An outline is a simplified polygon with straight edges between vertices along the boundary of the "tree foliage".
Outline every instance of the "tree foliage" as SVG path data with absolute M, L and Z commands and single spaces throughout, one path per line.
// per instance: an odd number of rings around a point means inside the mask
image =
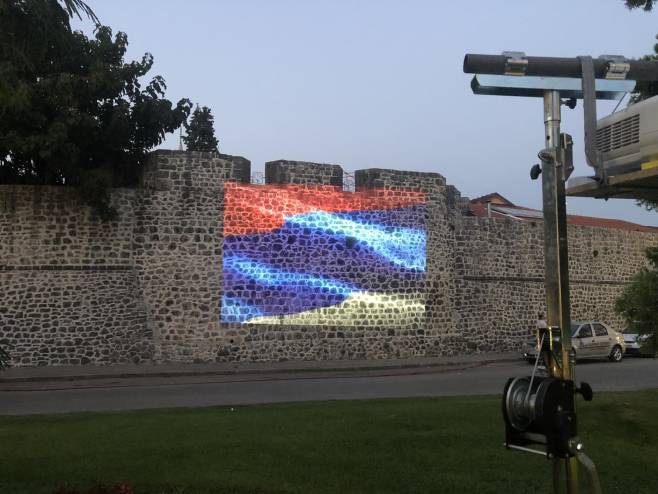
M 654 81 L 638 81 L 635 90 L 631 96 L 631 104 L 648 98 L 658 94 L 658 83 Z M 624 0 L 626 7 L 630 10 L 640 8 L 648 12 L 653 10 L 654 5 L 657 0 Z M 653 48 L 654 53 L 644 56 L 639 60 L 648 61 L 658 61 L 658 44 L 655 44 Z
M 107 187 L 131 185 L 135 182 L 148 150 L 161 143 L 166 133 L 173 132 L 186 120 L 192 107 L 188 99 L 182 99 L 175 105 L 163 97 L 166 85 L 162 76 L 155 76 L 144 84 L 142 80 L 153 66 L 153 56 L 147 52 L 140 61 L 124 62 L 128 41 L 126 33 L 118 32 L 114 37 L 111 28 L 98 24 L 92 39 L 81 32 L 72 30 L 69 22 L 72 15 L 87 15 L 98 22 L 91 9 L 81 0 L 62 0 L 61 4 L 54 0 L 0 0 L 0 183 L 59 184 L 78 186 L 83 196 L 103 218 L 111 217 L 113 212 L 108 203 Z
M 73 17 L 73 15 L 77 15 L 78 18 L 82 20 L 82 16 L 83 14 L 92 20 L 98 26 L 100 22 L 96 15 L 93 11 L 84 1 L 80 0 L 62 0 L 63 6 L 67 13 L 69 17 Z
M 197 105 L 190 119 L 190 123 L 185 125 L 187 135 L 182 137 L 188 151 L 197 151 L 218 152 L 218 141 L 215 136 L 214 127 L 214 117 L 208 107 L 204 106 L 200 108 Z
M 650 211 L 654 211 L 658 212 L 658 201 L 646 199 L 641 199 L 637 201 L 637 205 L 644 207 L 646 210 Z
M 630 10 L 638 8 L 641 8 L 646 11 L 651 11 L 653 8 L 656 0 L 625 0 L 624 2 L 628 9 Z
M 637 81 L 635 89 L 631 96 L 631 103 L 635 103 L 656 95 L 658 95 L 658 81 Z M 653 47 L 654 54 L 645 55 L 639 59 L 643 61 L 658 61 L 658 42 Z
M 658 247 L 651 247 L 646 250 L 646 255 L 650 263 L 650 269 L 645 268 L 634 276 L 630 284 L 626 286 L 622 294 L 616 301 L 615 310 L 623 317 L 629 328 L 641 334 L 652 335 L 651 339 L 655 353 L 658 342 Z

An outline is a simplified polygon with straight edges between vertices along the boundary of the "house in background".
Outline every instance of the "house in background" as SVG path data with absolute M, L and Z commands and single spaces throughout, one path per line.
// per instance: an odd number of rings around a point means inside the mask
M 516 205 L 500 194 L 495 192 L 471 200 L 465 215 L 480 217 L 503 218 L 509 218 L 521 221 L 543 221 L 543 215 L 541 210 L 533 209 Z M 588 226 L 620 229 L 644 232 L 658 232 L 658 227 L 645 226 L 622 220 L 610 219 L 576 215 L 567 215 L 568 224 L 572 224 L 582 226 Z

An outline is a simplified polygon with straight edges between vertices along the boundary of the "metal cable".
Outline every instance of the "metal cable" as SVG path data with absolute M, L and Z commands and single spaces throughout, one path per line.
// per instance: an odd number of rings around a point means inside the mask
M 544 332 L 542 335 L 540 342 L 539 347 L 536 358 L 532 373 L 530 383 L 526 395 L 524 399 L 524 404 L 528 400 L 532 387 L 535 375 L 539 360 L 541 356 L 543 345 L 544 338 L 546 333 Z

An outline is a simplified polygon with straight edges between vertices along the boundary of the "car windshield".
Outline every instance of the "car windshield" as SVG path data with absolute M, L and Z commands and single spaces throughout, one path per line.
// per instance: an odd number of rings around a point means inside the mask
M 571 324 L 571 336 L 573 337 L 581 325 L 582 324 Z

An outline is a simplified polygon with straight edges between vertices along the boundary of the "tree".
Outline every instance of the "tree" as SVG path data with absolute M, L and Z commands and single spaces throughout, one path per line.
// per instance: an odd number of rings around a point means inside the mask
M 634 276 L 630 284 L 626 286 L 622 294 L 615 303 L 615 311 L 623 317 L 629 328 L 641 334 L 651 335 L 650 341 L 653 346 L 654 355 L 658 349 L 658 247 L 651 247 L 646 250 L 646 255 L 651 265 L 650 269 L 645 268 Z
M 218 141 L 215 136 L 214 129 L 214 117 L 208 107 L 204 106 L 200 108 L 197 105 L 190 119 L 190 123 L 185 125 L 187 135 L 182 138 L 188 151 L 197 151 L 218 152 Z
M 82 20 L 82 14 L 83 14 L 90 18 L 98 26 L 100 22 L 96 15 L 93 11 L 84 1 L 80 0 L 62 0 L 63 6 L 68 14 L 71 18 L 74 14 L 78 16 L 78 18 Z
M 625 0 L 624 2 L 628 9 L 630 10 L 638 8 L 641 8 L 646 11 L 651 11 L 656 1 L 657 0 Z
M 638 81 L 634 91 L 631 96 L 631 104 L 638 102 L 656 95 L 658 95 L 658 81 Z M 643 61 L 658 61 L 658 42 L 653 47 L 654 54 L 645 55 L 639 59 Z
M 82 196 L 102 218 L 110 218 L 116 213 L 109 205 L 108 187 L 127 186 L 135 183 L 149 150 L 162 142 L 166 133 L 173 132 L 184 123 L 192 107 L 188 99 L 182 99 L 175 105 L 163 97 L 167 85 L 160 75 L 143 84 L 142 79 L 152 67 L 153 57 L 148 52 L 138 61 L 124 62 L 128 40 L 125 33 L 118 32 L 114 37 L 110 28 L 99 24 L 91 9 L 80 0 L 0 0 L 0 183 L 59 184 L 77 186 Z M 83 13 L 96 23 L 95 37 L 89 38 L 82 32 L 70 29 L 70 17 Z

